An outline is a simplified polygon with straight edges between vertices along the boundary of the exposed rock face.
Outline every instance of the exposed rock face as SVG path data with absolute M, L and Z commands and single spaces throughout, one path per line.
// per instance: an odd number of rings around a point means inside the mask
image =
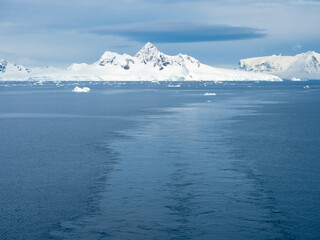
M 23 66 L 14 64 L 14 63 L 6 61 L 7 60 L 0 59 L 0 72 L 2 73 L 11 72 L 11 73 L 15 72 L 26 73 L 30 73 L 30 70 L 26 68 Z

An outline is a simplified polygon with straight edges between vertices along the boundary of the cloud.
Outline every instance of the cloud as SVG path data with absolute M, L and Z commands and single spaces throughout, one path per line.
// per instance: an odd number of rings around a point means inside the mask
M 127 39 L 143 43 L 148 41 L 156 43 L 176 43 L 199 42 L 227 41 L 234 40 L 240 40 L 257 38 L 261 38 L 267 36 L 259 29 L 247 27 L 239 27 L 224 25 L 212 25 L 195 23 L 179 22 L 168 22 L 166 23 L 146 23 L 122 25 L 118 25 L 110 27 L 102 27 L 89 29 L 88 32 L 100 35 L 114 35 L 127 38 Z
M 47 65 L 66 66 L 73 62 L 93 62 L 106 50 L 124 53 L 134 54 L 146 41 L 155 42 L 162 51 L 173 55 L 179 52 L 185 53 L 195 57 L 204 62 L 214 64 L 226 64 L 235 63 L 241 58 L 277 54 L 281 52 L 289 55 L 293 53 L 292 47 L 298 43 L 303 47 L 297 51 L 307 50 L 320 51 L 320 32 L 316 30 L 320 21 L 320 0 L 314 0 L 202 0 L 97 0 L 56 0 L 52 1 L 34 0 L 1 0 L 0 15 L 0 57 L 22 64 L 21 59 L 31 58 L 37 61 L 37 65 Z
M 302 48 L 303 47 L 299 44 L 297 44 L 293 46 L 292 49 L 294 51 L 296 51 Z

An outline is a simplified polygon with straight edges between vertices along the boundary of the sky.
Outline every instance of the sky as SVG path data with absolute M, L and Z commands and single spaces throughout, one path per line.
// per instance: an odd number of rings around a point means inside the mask
M 0 58 L 28 66 L 48 66 L 65 67 L 74 62 L 82 62 L 91 63 L 98 60 L 106 50 L 134 55 L 146 42 L 151 42 L 161 51 L 170 55 L 181 53 L 188 54 L 209 65 L 232 68 L 236 67 L 240 59 L 259 56 L 266 56 L 275 54 L 292 55 L 308 51 L 320 52 L 320 0 L 197 0 L 79 0 L 0 0 Z

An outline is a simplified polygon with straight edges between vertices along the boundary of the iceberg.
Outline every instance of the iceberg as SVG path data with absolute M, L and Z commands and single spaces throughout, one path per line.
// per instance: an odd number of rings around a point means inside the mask
M 216 96 L 216 93 L 206 93 L 203 95 L 208 96 Z
M 302 81 L 301 78 L 298 78 L 294 77 L 290 80 L 293 81 Z
M 179 84 L 175 85 L 169 84 L 168 87 L 173 88 L 178 88 L 182 86 Z
M 81 87 L 76 86 L 72 91 L 72 92 L 83 93 L 90 92 L 91 89 L 87 87 L 79 88 Z

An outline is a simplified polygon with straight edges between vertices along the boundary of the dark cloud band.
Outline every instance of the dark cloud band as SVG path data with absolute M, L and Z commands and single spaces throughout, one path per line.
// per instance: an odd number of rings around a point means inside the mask
M 247 27 L 236 27 L 224 25 L 210 25 L 190 23 L 156 23 L 152 24 L 148 23 L 149 24 L 136 24 L 124 25 L 109 27 L 104 27 L 89 29 L 88 31 L 95 34 L 104 35 L 114 35 L 124 37 L 134 41 L 143 42 L 150 41 L 156 43 L 172 43 L 195 42 L 202 42 L 223 41 L 238 40 L 260 38 L 267 36 L 258 29 Z

